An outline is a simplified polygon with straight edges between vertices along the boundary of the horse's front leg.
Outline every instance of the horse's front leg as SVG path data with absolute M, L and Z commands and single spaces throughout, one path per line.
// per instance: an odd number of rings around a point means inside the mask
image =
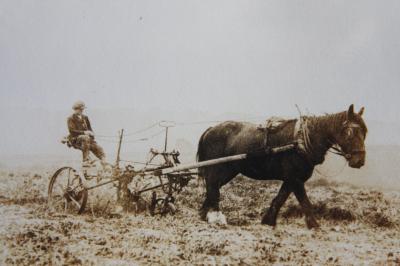
M 281 187 L 278 193 L 278 194 L 273 200 L 267 212 L 263 217 L 262 220 L 262 224 L 266 224 L 271 226 L 275 226 L 276 224 L 277 216 L 279 212 L 280 209 L 286 201 L 289 196 L 291 192 L 291 187 L 288 182 L 284 182 Z
M 305 213 L 305 218 L 307 226 L 310 229 L 319 227 L 319 225 L 314 216 L 313 211 L 313 207 L 308 197 L 304 186 L 304 182 L 303 182 L 296 180 L 291 182 L 292 189 L 294 193 L 302 208 L 304 215 Z

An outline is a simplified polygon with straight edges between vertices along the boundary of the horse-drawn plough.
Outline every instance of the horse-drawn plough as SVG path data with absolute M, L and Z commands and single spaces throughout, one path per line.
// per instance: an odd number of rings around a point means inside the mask
M 103 186 L 112 184 L 117 187 L 117 199 L 125 209 L 138 202 L 146 192 L 152 192 L 148 206 L 149 210 L 152 215 L 159 214 L 164 215 L 168 213 L 173 213 L 176 211 L 175 200 L 175 195 L 180 192 L 188 185 L 189 181 L 199 176 L 195 170 L 199 168 L 262 156 L 266 156 L 291 150 L 297 147 L 297 142 L 290 143 L 286 145 L 278 147 L 262 149 L 251 153 L 240 154 L 199 162 L 188 164 L 181 164 L 179 160 L 180 153 L 174 150 L 169 152 L 167 150 L 168 127 L 166 127 L 165 145 L 163 153 L 153 149 L 150 150 L 150 159 L 146 162 L 144 167 L 138 169 L 130 164 L 121 167 L 120 153 L 123 136 L 123 129 L 121 132 L 118 147 L 117 158 L 109 173 L 102 170 L 96 170 L 91 173 L 88 171 L 79 171 L 69 166 L 58 169 L 51 178 L 48 189 L 48 202 L 51 207 L 58 211 L 68 212 L 74 212 L 80 214 L 84 211 L 87 204 L 89 191 Z M 146 180 L 150 182 L 138 189 L 128 186 L 133 182 L 137 183 Z M 163 164 L 155 166 L 151 162 L 158 157 L 162 158 Z M 96 180 L 95 184 L 91 184 L 90 180 Z

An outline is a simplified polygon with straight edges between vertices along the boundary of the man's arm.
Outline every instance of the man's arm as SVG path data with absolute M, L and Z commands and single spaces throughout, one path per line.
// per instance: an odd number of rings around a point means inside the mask
M 88 116 L 85 116 L 86 122 L 86 123 L 88 130 L 93 132 L 90 121 L 89 120 Z
M 87 130 L 83 132 L 85 133 L 84 134 L 89 136 L 94 137 L 94 135 L 89 119 L 87 116 L 84 116 L 84 118 Z

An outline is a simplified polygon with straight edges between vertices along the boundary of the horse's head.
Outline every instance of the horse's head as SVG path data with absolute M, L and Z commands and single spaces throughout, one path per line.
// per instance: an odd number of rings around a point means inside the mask
M 346 113 L 346 117 L 335 137 L 335 141 L 340 147 L 342 151 L 344 156 L 348 162 L 350 167 L 355 168 L 361 168 L 365 163 L 366 152 L 364 143 L 366 136 L 367 132 L 367 128 L 365 123 L 362 117 L 364 111 L 364 107 L 357 113 L 354 112 L 354 105 L 351 105 Z

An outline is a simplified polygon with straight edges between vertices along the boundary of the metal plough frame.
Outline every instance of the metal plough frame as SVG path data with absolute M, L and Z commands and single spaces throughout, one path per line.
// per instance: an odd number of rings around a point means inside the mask
M 152 191 L 151 201 L 149 205 L 150 214 L 159 214 L 164 215 L 168 213 L 173 213 L 176 211 L 174 194 L 179 192 L 193 179 L 197 176 L 197 172 L 193 172 L 194 169 L 241 160 L 257 157 L 266 156 L 288 151 L 295 149 L 298 145 L 297 141 L 279 147 L 262 149 L 251 153 L 240 154 L 199 162 L 181 165 L 178 158 L 180 156 L 178 151 L 167 152 L 168 125 L 166 128 L 165 146 L 163 152 L 158 152 L 154 149 L 150 149 L 151 157 L 142 169 L 137 170 L 131 165 L 127 165 L 123 170 L 120 166 L 120 154 L 123 137 L 123 129 L 121 132 L 118 146 L 117 159 L 112 172 L 112 179 L 89 186 L 85 185 L 87 176 L 83 175 L 79 184 L 73 188 L 69 187 L 69 179 L 67 186 L 61 194 L 65 199 L 65 203 L 70 202 L 74 206 L 77 213 L 82 213 L 85 207 L 88 193 L 88 191 L 113 183 L 117 183 L 117 199 L 127 211 L 134 201 L 138 201 L 143 193 Z M 145 187 L 136 191 L 130 191 L 128 186 L 134 179 L 149 177 L 159 179 L 159 184 L 151 187 Z M 50 204 L 52 201 L 54 184 L 58 176 L 57 174 L 62 168 L 54 174 L 50 181 L 48 199 Z M 160 156 L 164 159 L 164 163 L 157 167 L 147 168 L 151 164 L 154 158 Z M 155 190 L 161 189 L 165 195 L 162 197 L 158 197 Z M 75 177 L 80 176 L 74 169 Z M 82 205 L 77 205 L 81 200 L 84 199 Z M 79 198 L 74 198 L 73 195 L 79 195 Z

